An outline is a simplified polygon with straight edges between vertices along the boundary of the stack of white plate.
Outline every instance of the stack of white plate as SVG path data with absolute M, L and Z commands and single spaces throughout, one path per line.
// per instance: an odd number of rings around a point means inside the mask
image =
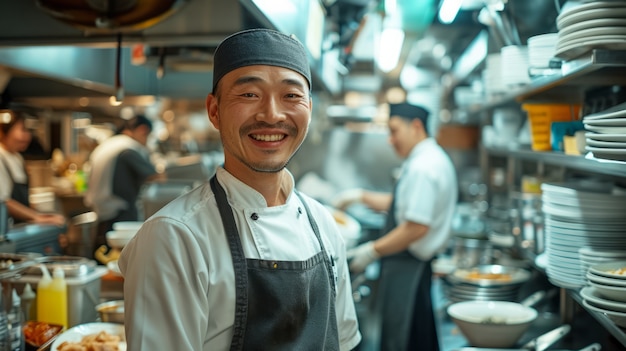
M 534 68 L 548 68 L 550 61 L 554 56 L 559 33 L 548 33 L 529 37 L 528 40 L 528 45 L 529 67 Z
M 546 272 L 550 281 L 557 286 L 575 289 L 586 284 L 585 276 L 582 271 L 579 249 L 583 247 L 588 247 L 597 250 L 626 250 L 626 236 L 623 235 L 626 224 L 626 194 L 615 194 L 614 186 L 608 183 L 600 183 L 592 181 L 571 181 L 560 183 L 542 183 L 542 208 L 545 217 L 546 253 L 548 262 Z
M 583 122 L 587 131 L 585 134 L 586 140 L 586 150 L 592 153 L 595 158 L 623 161 L 626 161 L 626 104 L 620 104 L 620 105 L 604 111 L 587 115 L 583 117 Z
M 506 88 L 503 83 L 501 72 L 501 53 L 492 53 L 487 56 L 485 64 L 485 68 L 482 73 L 482 76 L 485 93 L 487 97 L 500 94 L 505 92 Z
M 501 69 L 502 81 L 505 87 L 514 87 L 524 85 L 530 83 L 530 77 L 528 72 L 529 66 L 528 46 L 521 46 L 511 45 L 509 46 L 505 46 L 501 48 L 501 63 L 500 67 Z
M 580 293 L 583 298 L 583 304 L 589 309 L 604 314 L 617 325 L 622 327 L 626 327 L 626 261 L 612 261 L 612 262 L 593 265 L 589 268 L 587 275 L 589 285 L 581 289 Z
M 565 7 L 557 17 L 556 22 L 558 30 L 558 38 L 555 56 L 567 60 L 578 57 L 596 48 L 601 48 L 615 50 L 626 49 L 626 1 L 596 1 L 582 2 L 570 1 L 571 6 Z
M 626 260 L 626 249 L 618 250 L 613 248 L 603 249 L 596 249 L 589 247 L 585 246 L 578 249 L 581 267 L 581 271 L 585 277 L 590 267 L 594 265 L 599 264 L 611 262 L 619 260 Z

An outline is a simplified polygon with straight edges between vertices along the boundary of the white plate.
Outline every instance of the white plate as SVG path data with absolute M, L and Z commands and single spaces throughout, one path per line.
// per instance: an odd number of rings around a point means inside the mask
M 572 32 L 567 34 L 559 32 L 559 37 L 557 43 L 562 43 L 562 45 L 568 45 L 564 43 L 575 42 L 576 40 L 587 39 L 594 39 L 594 37 L 609 35 L 626 35 L 626 27 L 620 26 L 621 27 L 614 26 L 616 27 L 602 27 L 590 28 L 582 30 Z
M 609 272 L 615 270 L 622 268 L 626 270 L 626 260 L 616 260 L 613 262 L 600 264 L 590 267 L 590 272 L 594 273 L 594 274 L 616 279 L 620 279 L 626 281 L 626 274 L 622 274 L 622 275 Z
M 102 331 L 106 332 L 113 335 L 120 335 L 124 341 L 120 342 L 119 351 L 126 351 L 125 332 L 123 324 L 107 323 L 87 323 L 78 325 L 71 328 L 59 335 L 53 343 L 50 350 L 53 351 L 57 351 L 61 343 L 66 342 L 80 342 L 82 338 L 88 335 L 97 334 Z
M 542 183 L 541 186 L 542 191 L 550 193 L 559 194 L 570 196 L 587 197 L 602 199 L 612 191 L 613 185 L 608 183 L 596 181 L 568 181 L 570 182 L 550 183 Z
M 579 249 L 579 254 L 582 256 L 588 256 L 591 258 L 605 258 L 609 259 L 611 258 L 615 260 L 626 261 L 626 256 L 626 250 L 596 250 L 592 248 L 588 247 L 583 247 Z M 615 268 L 607 268 L 610 270 Z M 626 274 L 623 278 L 626 279 Z M 626 267 L 626 262 L 624 266 Z
M 626 126 L 626 118 L 609 118 L 605 119 L 585 120 L 584 123 L 593 126 Z
M 599 36 L 592 39 L 585 38 L 578 40 L 568 41 L 565 45 L 560 45 L 556 48 L 554 56 L 566 60 L 571 60 L 595 49 L 620 50 L 626 49 L 626 36 Z
M 612 320 L 615 324 L 621 327 L 626 328 L 626 313 L 621 312 L 617 312 L 605 309 L 595 305 L 593 303 L 583 299 L 583 305 L 587 308 L 593 311 L 606 314 L 608 318 Z
M 590 2 L 582 3 L 570 2 L 565 4 L 563 8 L 557 17 L 557 22 L 563 21 L 566 18 L 577 15 L 577 14 L 591 10 L 600 9 L 604 9 L 616 7 L 618 8 L 626 6 L 626 5 L 618 1 L 588 1 Z M 558 27 L 559 30 L 564 28 Z M 596 23 L 596 25 L 602 25 L 597 23 Z
M 609 148 L 626 148 L 626 142 L 619 142 L 603 141 L 599 141 L 592 139 L 587 138 L 585 142 L 586 142 L 586 145 L 594 147 Z
M 591 272 L 589 268 L 585 276 L 589 282 L 591 282 L 609 287 L 622 287 L 626 288 L 626 280 L 614 278 L 610 278 L 598 275 Z
M 588 138 L 594 140 L 602 141 L 621 142 L 626 142 L 626 134 L 607 134 L 589 133 L 585 133 L 586 138 Z
M 578 22 L 570 25 L 558 31 L 559 35 L 565 35 L 569 34 L 573 32 L 580 31 L 591 28 L 606 27 L 618 26 L 622 26 L 626 25 L 623 19 L 619 18 L 605 18 L 601 19 L 594 19 L 583 21 Z
M 623 218 L 623 211 L 603 211 L 600 209 L 595 210 L 587 208 L 580 208 L 571 206 L 565 207 L 557 207 L 553 206 L 548 203 L 543 203 L 542 208 L 543 212 L 548 214 L 566 217 L 579 218 Z
M 580 8 L 562 13 L 557 18 L 556 23 L 558 29 L 565 28 L 570 25 L 583 21 L 606 18 L 626 18 L 626 4 L 618 2 L 613 3 L 616 4 L 615 8 L 608 8 L 608 6 L 601 6 L 601 8 L 591 8 L 593 9 Z
M 589 231 L 594 232 L 599 232 L 603 233 L 610 232 L 623 232 L 623 224 L 618 224 L 600 223 L 598 224 L 586 222 L 571 222 L 559 220 L 551 218 L 546 218 L 545 223 L 554 228 L 559 228 L 572 230 L 585 233 Z
M 589 285 L 593 286 L 596 290 L 600 296 L 607 299 L 620 302 L 626 302 L 626 287 L 610 286 L 596 283 L 592 281 L 589 281 Z
M 596 152 L 605 153 L 619 155 L 626 155 L 626 148 L 604 148 L 588 146 L 586 147 L 589 151 Z
M 614 126 L 599 126 L 589 125 L 586 123 L 584 123 L 585 129 L 594 132 L 602 134 L 626 134 L 626 127 Z M 626 46 L 623 48 L 626 49 Z

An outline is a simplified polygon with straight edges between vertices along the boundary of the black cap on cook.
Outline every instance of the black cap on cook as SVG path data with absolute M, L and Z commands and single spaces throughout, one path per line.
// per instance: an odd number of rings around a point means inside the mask
M 214 93 L 219 80 L 228 73 L 238 68 L 254 65 L 267 65 L 287 68 L 297 72 L 304 76 L 307 80 L 310 88 L 312 87 L 310 67 L 306 49 L 295 37 L 270 29 L 251 29 L 238 32 L 227 37 L 219 44 L 214 54 L 213 83 L 212 87 Z

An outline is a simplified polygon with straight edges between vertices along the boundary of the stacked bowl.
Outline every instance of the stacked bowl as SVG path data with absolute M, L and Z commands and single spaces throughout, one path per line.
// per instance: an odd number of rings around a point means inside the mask
M 613 261 L 611 262 L 598 264 L 590 266 L 586 276 L 588 281 L 588 286 L 581 289 L 580 293 L 583 298 L 583 304 L 589 309 L 605 315 L 617 325 L 626 329 L 626 261 Z
M 522 284 L 526 282 L 530 277 L 530 272 L 522 268 L 517 267 L 492 264 L 494 265 L 480 265 L 470 268 L 457 268 L 450 274 L 446 276 L 444 280 L 447 284 L 446 289 L 447 298 L 452 302 L 471 301 L 517 301 L 519 297 L 519 290 Z

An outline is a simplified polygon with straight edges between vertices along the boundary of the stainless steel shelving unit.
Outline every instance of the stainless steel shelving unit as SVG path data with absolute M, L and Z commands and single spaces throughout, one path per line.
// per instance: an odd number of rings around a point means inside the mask
M 531 84 L 513 90 L 503 95 L 497 96 L 480 106 L 475 106 L 465 112 L 469 114 L 485 114 L 498 107 L 520 104 L 526 102 L 545 102 L 578 103 L 584 100 L 585 92 L 597 88 L 617 85 L 626 87 L 626 51 L 601 50 L 597 49 L 577 59 L 562 63 L 561 73 L 534 79 Z M 573 170 L 583 171 L 587 173 L 610 176 L 626 181 L 626 162 L 589 159 L 582 156 L 567 155 L 559 152 L 536 152 L 529 149 L 502 149 L 486 147 L 482 147 L 480 152 L 483 164 L 488 166 L 492 163 L 484 161 L 493 158 L 505 159 L 507 167 L 514 168 L 519 161 L 534 162 L 542 166 L 546 165 L 557 166 Z M 619 327 L 604 314 L 586 309 L 582 303 L 582 298 L 578 291 L 562 288 L 562 295 L 567 296 L 583 308 L 603 326 L 621 344 L 626 348 L 626 330 Z M 564 314 L 572 313 L 565 309 Z

